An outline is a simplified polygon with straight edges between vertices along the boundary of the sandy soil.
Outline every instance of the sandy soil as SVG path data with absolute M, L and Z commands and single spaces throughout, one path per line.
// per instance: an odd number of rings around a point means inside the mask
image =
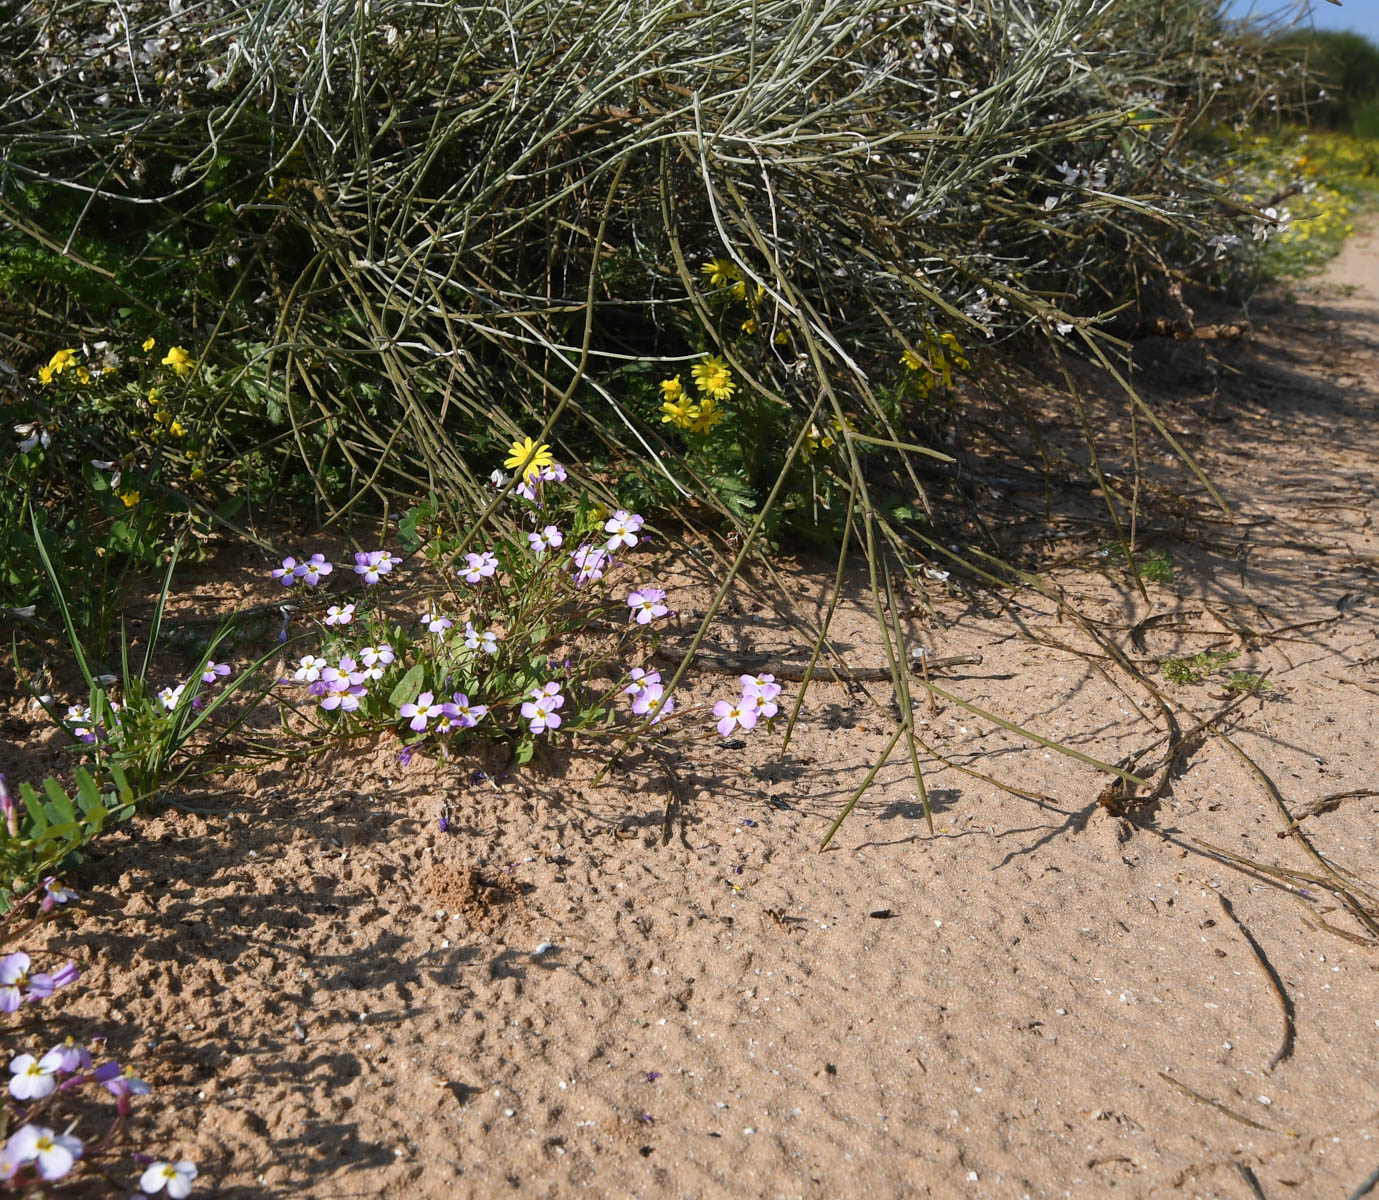
M 84 959 L 93 988 L 63 1012 L 156 1085 L 144 1108 L 153 1144 L 202 1164 L 201 1192 L 271 1197 L 632 1196 L 1345 1197 L 1379 1165 L 1379 942 L 1345 904 L 1377 907 L 1375 742 L 1379 719 L 1379 539 L 1373 526 L 1379 471 L 1379 243 L 1360 238 L 1298 303 L 1261 302 L 1250 337 L 1165 346 L 1165 356 L 1197 355 L 1195 370 L 1147 367 L 1144 387 L 1233 507 L 1226 522 L 1181 465 L 1144 440 L 1150 545 L 1172 556 L 1174 578 L 1139 595 L 1125 569 L 1083 552 L 1048 574 L 1092 623 L 1084 628 L 1036 591 L 962 593 L 936 580 L 907 631 L 936 654 L 981 653 L 982 664 L 948 670 L 940 686 L 967 703 L 1112 762 L 1152 745 L 1165 725 L 1152 695 L 1103 643 L 1164 692 L 1183 731 L 1229 702 L 1220 675 L 1198 685 L 1170 685 L 1155 666 L 1163 656 L 1226 648 L 1273 683 L 1184 749 L 1160 800 L 1117 815 L 1097 801 L 1109 778 L 947 700 L 918 712 L 937 835 L 929 836 L 905 756 L 886 765 L 825 854 L 822 836 L 894 728 L 885 685 L 816 684 L 787 753 L 766 739 L 629 760 L 599 788 L 579 761 L 499 782 L 419 759 L 403 770 L 389 744 L 262 772 L 186 802 L 219 815 L 168 811 L 113 839 L 76 882 L 88 897 L 77 920 L 50 933 L 48 949 Z M 881 662 L 859 587 L 834 627 L 852 663 Z M 780 646 L 779 621 L 744 602 L 726 627 L 741 645 Z M 1042 493 L 1021 494 L 1030 538 L 1056 546 L 1067 524 L 1044 524 Z M 1089 398 L 1096 424 L 1116 429 L 1126 404 L 1107 389 Z M 702 672 L 688 698 L 729 691 L 731 679 Z M 802 607 L 822 604 L 822 583 L 795 573 Z M 1123 470 L 1127 447 L 1109 446 L 1103 468 Z M 48 1033 L 35 1013 L 25 1042 Z

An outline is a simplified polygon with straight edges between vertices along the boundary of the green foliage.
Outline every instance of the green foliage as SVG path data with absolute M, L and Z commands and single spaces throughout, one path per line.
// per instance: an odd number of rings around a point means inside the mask
M 111 824 L 127 821 L 134 811 L 135 795 L 118 764 L 110 764 L 103 774 L 103 783 L 82 766 L 75 770 L 75 794 L 70 794 L 52 777 L 45 779 L 40 790 L 25 782 L 18 783 L 19 805 L 15 804 L 0 777 L 0 802 L 6 810 L 4 828 L 0 828 L 0 911 L 8 911 L 17 897 L 25 895 L 47 875 L 65 871 L 82 861 L 81 850 Z
M 943 335 L 972 346 L 991 333 L 1054 329 L 1077 299 L 1086 318 L 1197 260 L 1210 233 L 1249 224 L 1223 204 L 1181 120 L 1229 125 L 1276 85 L 1266 46 L 1195 0 L 1088 6 L 1076 0 L 1002 0 L 989 12 L 945 4 L 898 9 L 884 0 L 827 0 L 817 15 L 785 0 L 737 0 L 693 12 L 670 0 L 640 8 L 634 22 L 599 3 L 505 11 L 383 0 L 364 9 L 200 9 L 183 15 L 177 44 L 138 61 L 17 53 L 0 68 L 0 147 L 0 217 L 11 220 L 10 244 L 40 255 L 12 268 L 0 328 L 25 343 L 50 334 L 53 311 L 75 326 L 173 329 L 208 329 L 206 381 L 189 402 L 198 421 L 246 471 L 245 501 L 306 500 L 332 508 L 435 490 L 476 511 L 492 442 L 564 411 L 561 456 L 625 497 L 695 508 L 741 530 L 759 517 L 801 427 L 848 421 L 890 449 L 818 455 L 781 488 L 759 531 L 826 526 L 863 469 L 917 491 L 909 457 L 949 419 Z M 701 351 L 727 355 L 741 383 L 735 406 L 701 446 L 661 423 L 654 381 Z M 45 5 L 30 1 L 14 13 L 13 46 L 38 44 L 51 18 Z M 167 13 L 133 0 L 125 15 L 135 45 L 155 38 Z M 94 11 L 65 13 L 64 44 L 76 48 L 103 29 Z M 742 290 L 703 286 L 699 268 L 712 257 L 734 264 Z M 55 253 L 106 291 L 38 261 Z M 903 350 L 920 359 L 909 382 L 894 364 Z M 627 363 L 659 365 L 639 380 Z
M 271 682 L 249 698 L 228 722 L 210 722 L 225 704 L 248 686 L 261 667 L 277 654 L 276 646 L 222 686 L 208 703 L 199 703 L 202 677 L 216 649 L 229 634 L 228 625 L 211 639 L 183 685 L 158 689 L 150 682 L 154 659 L 160 645 L 164 613 L 177 560 L 175 547 L 162 582 L 142 660 L 136 668 L 132 664 L 127 640 L 121 639 L 120 703 L 116 703 L 108 689 L 115 677 L 98 677 L 92 672 L 90 650 L 74 623 L 65 587 L 41 540 L 36 541 L 60 615 L 71 653 L 88 687 L 88 711 L 83 724 L 92 731 L 86 745 L 94 764 L 128 785 L 141 804 L 151 802 L 197 767 L 244 721 L 272 687 Z M 77 736 L 54 708 L 48 715 Z
M 0 605 L 21 609 L 33 604 L 50 613 L 53 597 L 42 557 L 46 555 L 84 644 L 99 659 L 106 655 L 128 582 L 164 561 L 179 532 L 203 526 L 185 493 L 203 473 L 204 445 L 188 415 L 184 419 L 185 389 L 177 371 L 157 362 L 157 355 L 129 345 L 123 355 L 104 343 L 82 348 L 58 348 L 37 373 L 38 389 L 22 393 L 9 410 L 20 434 L 0 451 L 4 484 L 0 491 Z
M 1291 279 L 1311 274 L 1331 259 L 1353 232 L 1355 215 L 1379 204 L 1379 143 L 1339 132 L 1288 128 L 1273 130 L 1256 129 L 1246 133 L 1217 133 L 1216 138 L 1223 155 L 1219 164 L 1239 201 L 1252 206 L 1258 215 L 1251 255 L 1245 264 L 1251 287 L 1264 280 Z
M 1204 651 L 1190 657 L 1168 657 L 1161 660 L 1159 666 L 1166 679 L 1178 685 L 1195 685 L 1221 670 L 1224 665 L 1239 657 L 1239 651 Z
M 1285 35 L 1280 41 L 1285 53 L 1297 58 L 1317 86 L 1317 92 L 1296 115 L 1316 125 L 1370 137 L 1379 135 L 1379 131 L 1368 126 L 1379 112 L 1379 47 L 1362 35 L 1351 32 L 1312 30 Z
M 1259 694 L 1273 688 L 1273 683 L 1257 673 L 1246 671 L 1235 671 L 1230 674 L 1224 682 L 1224 686 L 1227 691 L 1242 692 L 1250 694 Z
M 1160 550 L 1150 550 L 1136 557 L 1135 564 L 1141 580 L 1167 585 L 1173 583 L 1175 578 L 1173 559 L 1167 552 Z M 1127 560 L 1123 547 L 1118 543 L 1103 549 L 1102 553 L 1108 562 L 1125 564 Z

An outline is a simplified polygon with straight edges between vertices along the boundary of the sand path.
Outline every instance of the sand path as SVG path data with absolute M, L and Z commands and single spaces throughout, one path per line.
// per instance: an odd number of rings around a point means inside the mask
M 1127 823 L 1098 808 L 1104 777 L 950 703 L 922 716 L 925 741 L 953 762 L 998 778 L 1021 796 L 926 758 L 939 836 L 928 837 L 906 762 L 888 765 L 827 853 L 816 853 L 823 832 L 890 732 L 883 709 L 830 682 L 814 689 L 790 753 L 778 759 L 765 739 L 680 760 L 673 838 L 660 842 L 666 777 L 643 759 L 595 790 L 585 769 L 498 784 L 419 762 L 402 772 L 389 749 L 263 774 L 201 804 L 244 807 L 221 818 L 171 812 L 143 823 L 138 844 L 113 843 L 80 883 L 92 895 L 77 926 L 54 934 L 51 948 L 94 958 L 92 995 L 77 1012 L 151 1080 L 154 1143 L 200 1161 L 205 1187 L 244 1196 L 1037 1197 L 1311 1197 L 1348 1195 L 1379 1163 L 1379 945 L 1342 903 L 1379 887 L 1379 799 L 1355 794 L 1300 822 L 1307 839 L 1338 869 L 1358 872 L 1348 891 L 1234 868 L 1204 847 L 1322 877 L 1259 776 L 1219 738 L 1190 747 L 1159 806 Z M 1240 518 L 1171 546 L 1175 581 L 1150 586 L 1151 606 L 1122 577 L 1069 569 L 1056 578 L 1185 713 L 1218 709 L 1221 681 L 1172 688 L 1152 669 L 1155 658 L 1218 647 L 1241 652 L 1229 668 L 1268 672 L 1274 688 L 1240 707 L 1228 729 L 1296 818 L 1331 797 L 1372 788 L 1379 717 L 1379 539 L 1374 528 L 1379 453 L 1379 243 L 1358 237 L 1302 301 L 1257 313 L 1257 340 L 1220 349 L 1209 393 L 1164 402 Z M 959 697 L 1108 760 L 1158 736 L 1155 705 L 1038 595 L 965 600 L 933 585 L 947 631 L 914 619 L 912 632 L 944 655 L 978 650 L 985 661 L 946 684 Z M 860 600 L 838 626 L 860 661 L 873 661 Z M 454 830 L 438 832 L 437 805 L 454 804 Z M 1150 623 L 1137 647 L 1130 626 L 1174 610 L 1174 619 Z

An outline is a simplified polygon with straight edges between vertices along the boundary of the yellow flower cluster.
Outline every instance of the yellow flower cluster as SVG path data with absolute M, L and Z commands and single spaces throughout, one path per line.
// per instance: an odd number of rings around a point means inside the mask
M 70 367 L 77 367 L 78 362 L 77 351 L 71 348 L 63 348 L 54 353 L 47 364 L 38 369 L 38 379 L 41 385 L 48 385 Z M 78 373 L 85 373 L 88 378 L 82 382 L 89 382 L 89 372 L 83 367 L 78 367 Z
M 698 396 L 692 396 L 685 390 L 679 375 L 661 382 L 663 422 L 685 430 L 706 434 L 727 416 L 722 402 L 729 399 L 737 387 L 729 367 L 719 356 L 707 355 L 691 367 L 691 374 Z
M 915 376 L 912 382 L 921 397 L 927 397 L 939 388 L 951 388 L 954 369 L 965 371 L 970 369 L 970 363 L 955 335 L 929 326 L 924 329 L 923 355 L 907 346 L 900 355 L 899 363 Z
M 190 479 L 195 481 L 205 478 L 204 450 L 186 446 L 189 430 L 166 405 L 160 387 L 156 384 L 149 387 L 141 404 L 137 385 L 123 387 L 119 393 L 96 395 L 97 403 L 106 408 L 115 397 L 133 397 L 126 411 L 137 413 L 142 409 L 153 419 L 142 431 L 143 437 L 156 445 L 169 438 L 178 440 L 184 457 L 190 466 Z M 105 341 L 79 349 L 71 347 L 60 348 L 36 371 L 39 384 L 48 387 L 67 379 L 82 387 L 91 387 L 104 377 L 116 372 L 120 360 Z M 168 348 L 160 363 L 180 380 L 186 380 L 196 372 L 196 359 L 185 347 L 175 345 Z M 137 489 L 118 494 L 125 507 L 133 507 L 141 501 Z M 150 335 L 139 345 L 144 354 L 154 351 L 157 341 Z
M 1277 198 L 1284 197 L 1287 217 L 1271 228 L 1263 222 L 1262 255 L 1269 270 L 1280 275 L 1296 275 L 1314 269 L 1331 257 L 1354 231 L 1353 216 L 1375 192 L 1379 166 L 1379 143 L 1341 133 L 1316 130 L 1284 131 L 1229 137 L 1231 153 L 1222 159 L 1224 170 L 1215 180 L 1244 205 L 1262 213 L 1270 207 L 1283 211 Z
M 747 306 L 750 314 L 740 323 L 741 332 L 749 336 L 757 334 L 761 326 L 755 313 L 767 295 L 765 287 L 759 284 L 749 291 L 747 281 L 740 268 L 727 259 L 715 256 L 703 264 L 701 268 L 711 288 L 722 291 L 731 299 Z M 778 330 L 774 338 L 775 344 L 784 345 L 790 340 L 784 330 Z

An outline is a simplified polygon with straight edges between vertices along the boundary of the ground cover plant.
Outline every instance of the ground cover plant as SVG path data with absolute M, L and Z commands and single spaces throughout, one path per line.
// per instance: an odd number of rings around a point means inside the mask
M 650 540 L 643 516 L 624 509 L 608 510 L 569 493 L 567 472 L 546 446 L 527 438 L 513 443 L 505 464 L 514 474 L 495 468 L 489 484 L 520 509 L 512 534 L 471 551 L 475 531 L 447 533 L 433 502 L 413 509 L 401 525 L 405 542 L 427 568 L 426 607 L 396 623 L 383 597 L 394 571 L 405 560 L 387 549 L 356 552 L 347 580 L 360 591 L 327 593 L 337 566 L 320 553 L 285 558 L 270 574 L 295 596 L 291 625 L 314 625 L 320 636 L 280 682 L 301 685 L 314 703 L 316 729 L 349 738 L 390 730 L 401 734 L 403 763 L 420 749 L 445 756 L 478 739 L 500 742 L 518 765 L 531 761 L 538 741 L 550 743 L 659 733 L 681 725 L 692 710 L 675 706 L 651 657 L 660 623 L 672 614 L 666 591 L 636 572 L 631 554 Z M 721 737 L 767 724 L 778 714 L 781 686 L 768 674 L 741 676 L 739 696 L 714 702 L 713 717 Z

